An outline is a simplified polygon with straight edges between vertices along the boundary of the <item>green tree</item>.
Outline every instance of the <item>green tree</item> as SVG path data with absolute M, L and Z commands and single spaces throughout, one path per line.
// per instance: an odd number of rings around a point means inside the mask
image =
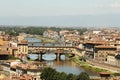
M 54 77 L 57 72 L 55 69 L 49 68 L 48 76 L 47 80 L 53 80 Z
M 85 72 L 82 72 L 78 75 L 77 80 L 90 80 L 90 79 L 89 75 Z
M 53 80 L 58 80 L 60 78 L 58 76 L 61 74 L 59 72 L 55 72 L 57 73 L 53 76 Z
M 46 80 L 47 78 L 47 76 L 48 68 L 44 68 L 42 71 L 42 72 L 40 76 L 42 80 Z
M 57 72 L 56 70 L 49 67 L 48 68 L 44 68 L 42 71 L 41 75 L 40 76 L 42 80 L 90 80 L 89 75 L 85 72 L 80 73 L 77 77 L 76 75 L 69 73 L 71 74 L 67 74 L 63 72 Z
M 67 74 L 63 72 L 61 72 L 59 76 L 59 79 L 57 80 L 66 80 L 67 78 Z
M 44 68 L 42 71 L 41 75 L 40 75 L 42 80 L 53 80 L 54 77 L 53 76 L 58 72 L 54 69 L 49 67 L 48 68 Z
M 67 80 L 76 80 L 76 75 L 75 75 L 71 73 L 67 75 Z

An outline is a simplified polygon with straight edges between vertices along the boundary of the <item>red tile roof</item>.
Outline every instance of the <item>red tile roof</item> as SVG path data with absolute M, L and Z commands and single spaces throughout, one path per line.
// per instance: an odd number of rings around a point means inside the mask
M 95 46 L 95 48 L 118 48 L 114 46 L 109 46 L 99 45 L 100 46 Z
M 88 41 L 85 43 L 92 44 L 108 44 L 108 42 L 99 42 L 95 41 L 97 42 L 93 41 Z
M 9 55 L 9 52 L 7 51 L 0 51 L 0 55 Z

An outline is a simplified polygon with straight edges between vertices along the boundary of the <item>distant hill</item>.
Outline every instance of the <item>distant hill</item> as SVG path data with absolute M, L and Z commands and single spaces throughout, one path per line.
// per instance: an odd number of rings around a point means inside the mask
M 27 25 L 34 26 L 32 25 L 39 26 L 58 26 L 67 27 L 71 26 L 72 28 L 72 26 L 79 27 L 77 26 L 90 27 L 103 26 L 107 26 L 120 27 L 120 14 L 108 14 L 104 15 L 86 15 L 70 16 L 43 16 L 39 17 L 41 16 L 29 17 L 25 17 L 21 16 L 20 18 L 20 16 L 12 17 L 0 17 L 0 25 Z

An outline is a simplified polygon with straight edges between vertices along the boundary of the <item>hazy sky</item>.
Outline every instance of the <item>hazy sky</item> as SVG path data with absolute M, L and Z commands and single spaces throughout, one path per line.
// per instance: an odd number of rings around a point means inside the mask
M 43 25 L 56 26 L 54 25 L 61 26 L 91 26 L 95 25 L 102 26 L 118 26 L 120 25 L 119 20 L 120 22 L 120 0 L 0 0 L 0 24 L 13 25 Z

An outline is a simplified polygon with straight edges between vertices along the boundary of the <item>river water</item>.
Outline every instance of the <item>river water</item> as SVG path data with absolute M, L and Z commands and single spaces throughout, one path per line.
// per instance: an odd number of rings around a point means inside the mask
M 61 60 L 59 61 L 55 61 L 56 57 L 57 56 L 53 53 L 49 53 L 51 54 L 44 54 L 42 57 L 42 58 L 49 66 L 54 67 L 57 71 L 61 72 L 70 73 L 77 74 L 77 75 L 81 73 L 82 72 L 86 72 L 91 76 L 95 76 L 96 74 L 92 72 L 86 70 L 82 68 L 78 65 L 70 60 L 66 60 L 66 59 L 65 55 L 61 55 Z M 36 54 L 29 54 L 28 57 L 29 57 L 33 60 L 37 59 L 38 57 L 38 55 Z M 28 38 L 28 40 L 30 39 L 32 38 Z M 34 40 L 33 38 L 32 40 Z
M 61 55 L 61 60 L 59 61 L 55 61 L 56 57 L 56 55 L 51 53 L 49 54 L 44 54 L 42 57 L 42 58 L 44 61 L 45 62 L 46 62 L 48 66 L 55 68 L 57 71 L 61 72 L 70 73 L 77 74 L 77 75 L 81 73 L 82 72 L 86 72 L 91 76 L 97 75 L 96 74 L 86 70 L 82 68 L 78 65 L 72 61 L 71 60 L 67 60 L 65 59 L 65 55 Z M 38 55 L 34 54 L 29 54 L 28 57 L 29 57 L 33 60 L 37 59 L 38 57 Z

